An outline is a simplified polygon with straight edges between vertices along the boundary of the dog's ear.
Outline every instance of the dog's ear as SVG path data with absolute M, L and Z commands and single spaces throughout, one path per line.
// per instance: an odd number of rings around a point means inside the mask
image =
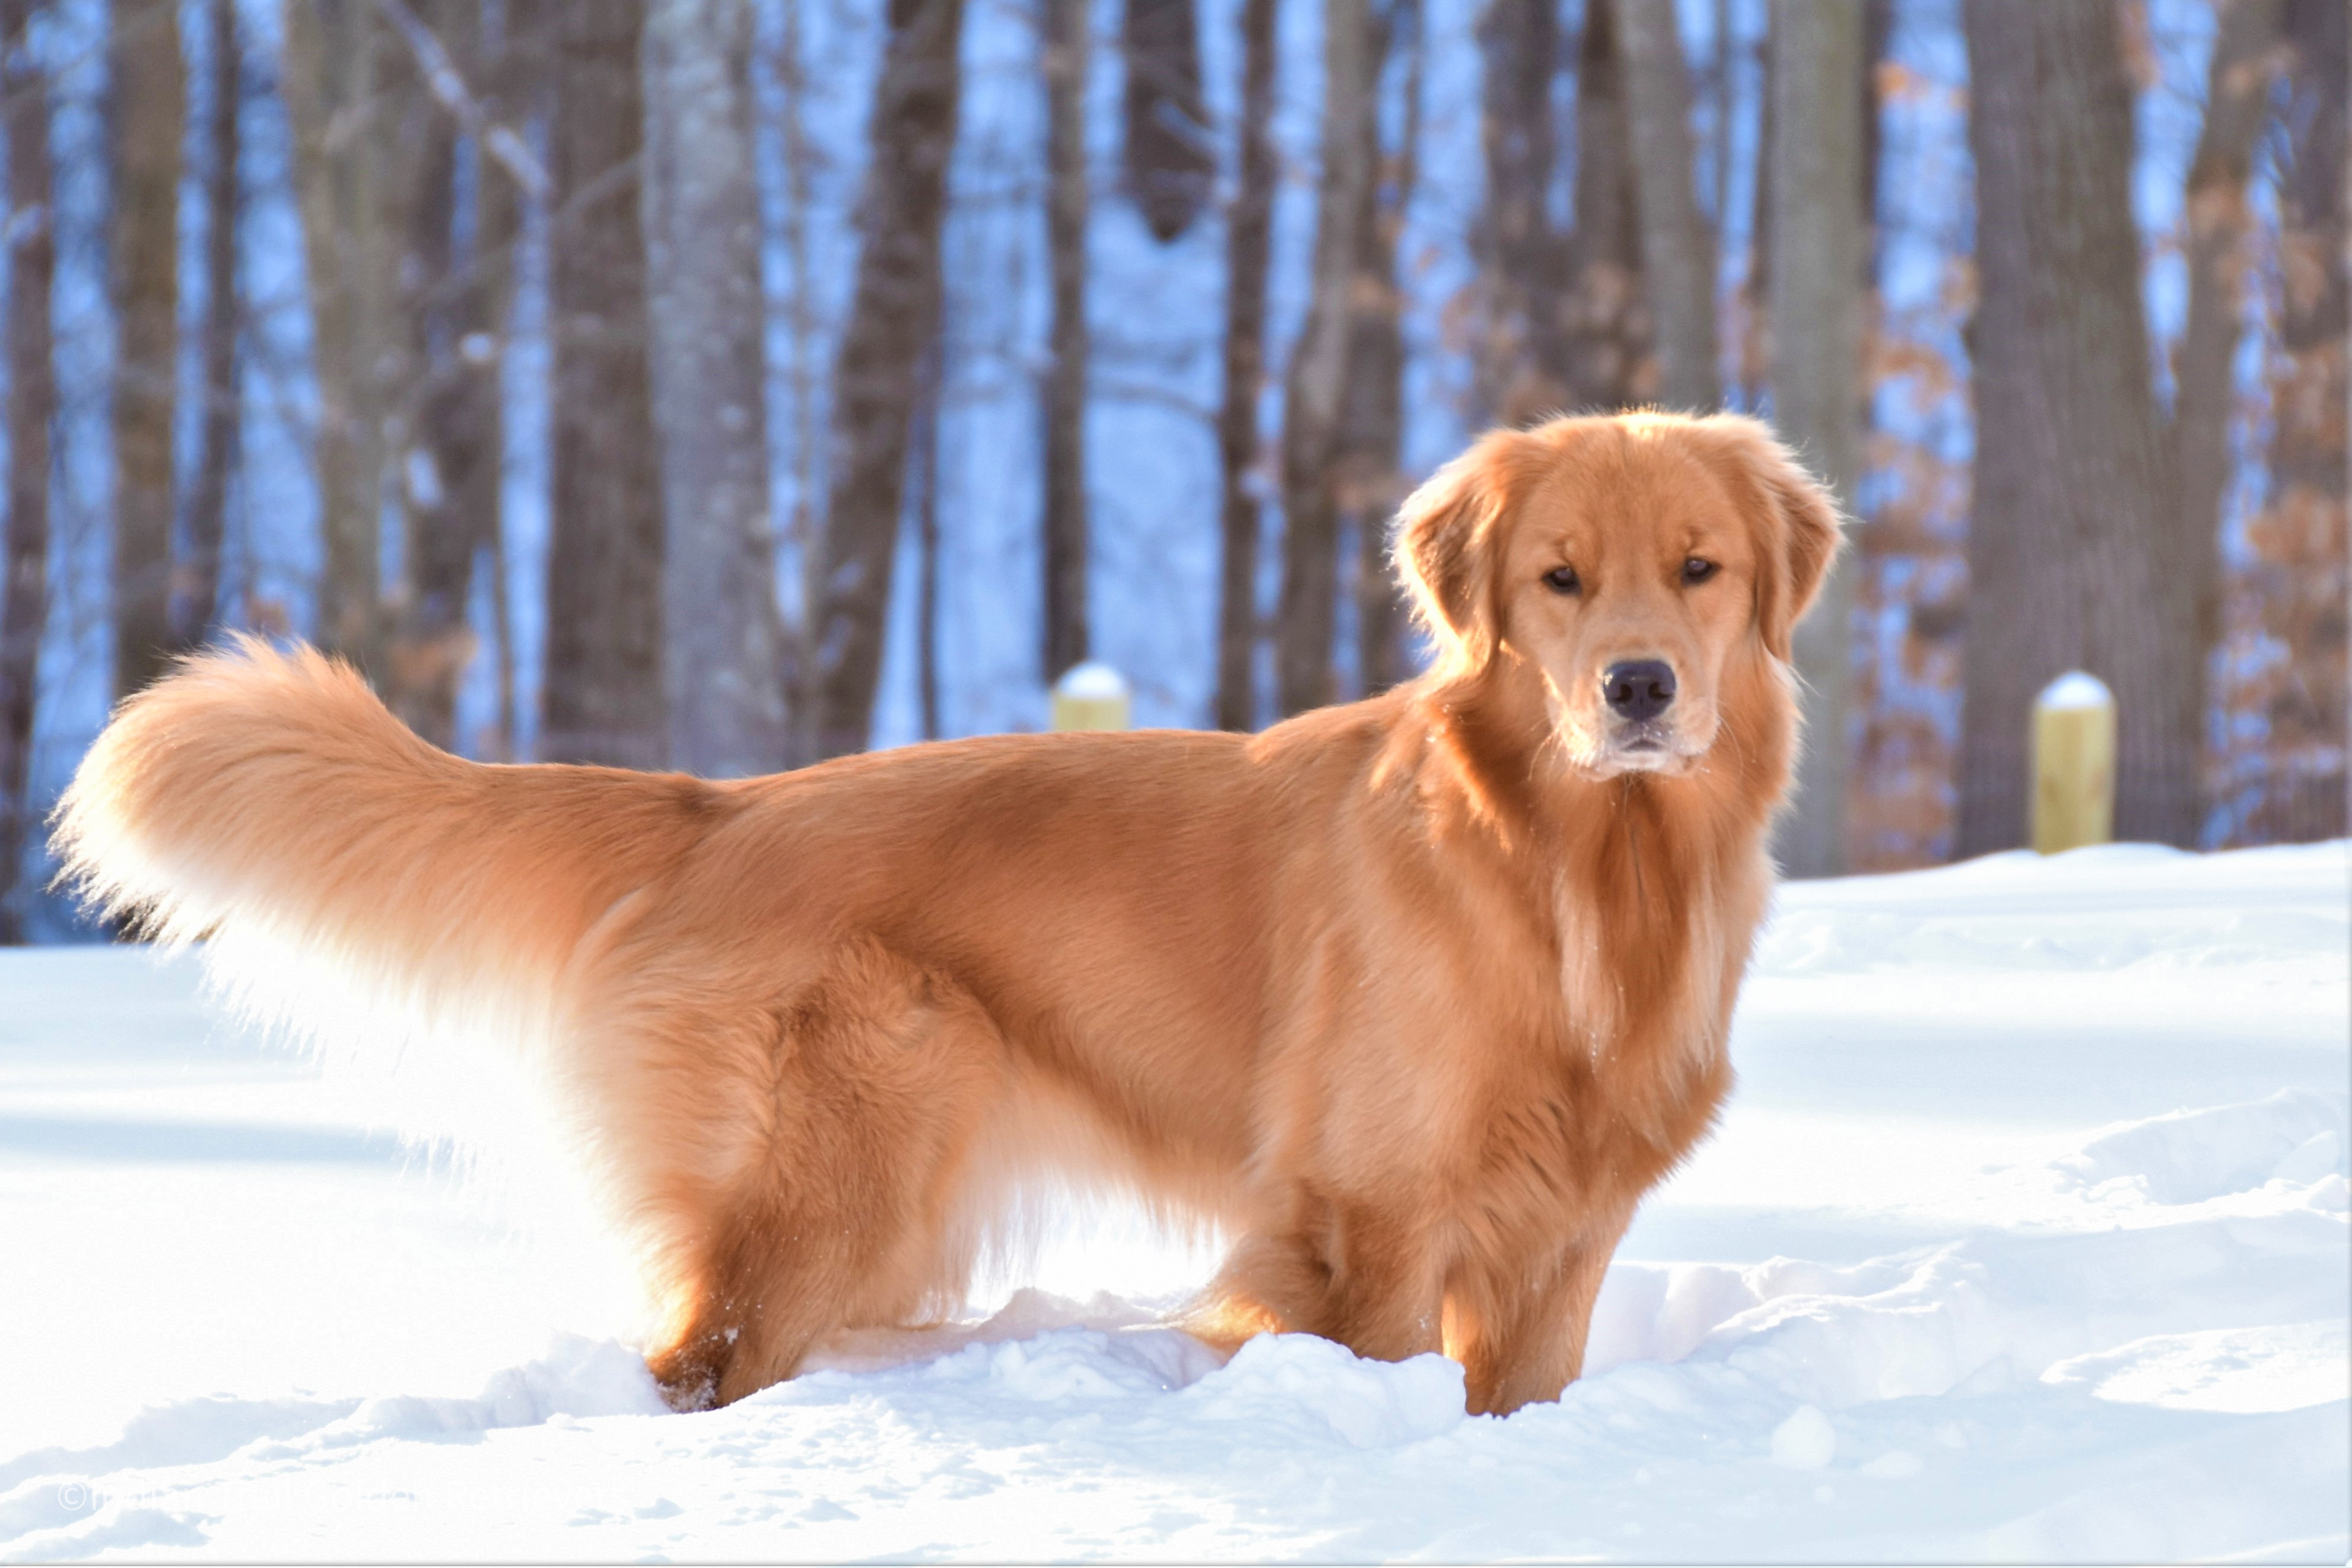
M 1759 567 L 1757 622 L 1762 641 L 1773 656 L 1785 662 L 1792 657 L 1792 630 L 1816 600 L 1843 544 L 1842 522 L 1834 498 L 1764 423 L 1741 416 L 1719 416 L 1708 422 L 1730 443 L 1761 514 L 1755 518 Z
M 1441 467 L 1403 501 L 1392 528 L 1394 566 L 1409 591 L 1416 616 L 1437 645 L 1440 668 L 1458 674 L 1475 673 L 1492 659 L 1499 635 L 1493 589 L 1498 523 L 1507 503 L 1507 455 L 1519 435 L 1500 430 L 1486 435 L 1458 457 Z

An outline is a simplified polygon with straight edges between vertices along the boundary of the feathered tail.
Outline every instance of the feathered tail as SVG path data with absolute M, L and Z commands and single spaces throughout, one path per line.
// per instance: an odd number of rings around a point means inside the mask
M 676 863 L 723 805 L 723 790 L 691 778 L 586 767 L 477 765 L 426 745 L 392 716 L 352 670 L 306 648 L 284 653 L 251 638 L 189 660 L 174 674 L 122 704 L 83 762 L 52 820 L 65 879 L 102 911 L 169 945 L 209 937 L 274 955 L 262 969 L 298 967 L 332 975 L 344 996 L 405 1013 L 409 1023 L 510 1026 L 545 1021 L 579 941 L 616 902 Z M 231 977 L 265 1009 L 284 1005 L 299 977 L 260 972 L 248 961 Z

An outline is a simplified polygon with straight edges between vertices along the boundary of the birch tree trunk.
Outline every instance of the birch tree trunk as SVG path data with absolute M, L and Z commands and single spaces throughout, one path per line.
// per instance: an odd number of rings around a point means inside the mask
M 816 610 L 814 751 L 827 758 L 866 746 L 886 632 L 894 556 L 899 534 L 910 425 L 925 355 L 938 335 L 941 305 L 941 239 L 946 211 L 946 172 L 954 145 L 959 92 L 961 0 L 890 0 L 887 39 L 869 122 L 873 153 L 858 218 L 861 248 L 850 315 L 836 361 L 828 520 L 811 599 Z
M 1861 465 L 1863 308 L 1867 296 L 1867 241 L 1864 223 L 1864 19 L 1859 6 L 1777 0 L 1772 6 L 1775 204 L 1769 216 L 1771 380 L 1775 423 L 1850 514 Z M 1810 616 L 1796 631 L 1793 652 L 1803 707 L 1803 739 L 1793 805 L 1776 831 L 1776 857 L 1788 875 L 1832 876 L 1844 871 L 1854 566 L 1850 553 L 1833 568 Z
M 1087 609 L 1088 528 L 1085 433 L 1091 344 L 1087 319 L 1087 236 L 1089 204 L 1086 116 L 1091 0 L 1044 0 L 1043 63 L 1046 91 L 1047 229 L 1053 310 L 1049 360 L 1044 382 L 1043 495 L 1044 498 L 1044 676 L 1048 683 L 1087 657 L 1090 639 Z
M 746 0 L 655 0 L 646 25 L 644 57 L 646 136 L 644 215 L 651 283 L 652 383 L 661 449 L 670 742 L 674 765 L 710 777 L 771 772 L 784 763 L 783 646 L 774 584 L 774 542 L 769 507 L 759 214 L 750 61 L 753 15 Z
M 1239 183 L 1228 214 L 1222 395 L 1218 428 L 1221 465 L 1221 566 L 1215 723 L 1223 729 L 1244 732 L 1255 726 L 1255 660 L 1257 634 L 1257 562 L 1263 508 L 1255 488 L 1259 454 L 1259 401 L 1265 375 L 1264 337 L 1276 162 L 1269 134 L 1276 65 L 1276 0 L 1244 0 L 1241 26 L 1244 59 L 1239 130 Z
M 2167 552 L 2168 568 L 2189 580 L 2194 627 L 2193 713 L 2200 750 L 2211 705 L 2210 656 L 2221 634 L 2221 519 L 2231 465 L 2229 440 L 2234 401 L 2233 373 L 2248 265 L 2244 244 L 2252 222 L 2246 189 L 2255 139 L 2269 120 L 2271 90 L 2277 73 L 2283 7 L 2279 0 L 2226 0 L 2210 62 L 2205 117 L 2189 179 L 2185 204 L 2189 286 L 2187 322 L 2174 361 L 2175 399 L 2171 432 L 2177 538 Z
M 1325 91 L 1310 304 L 1307 321 L 1286 374 L 1283 435 L 1284 574 L 1276 639 L 1277 702 L 1286 716 L 1331 702 L 1337 584 L 1338 473 L 1343 401 L 1350 375 L 1349 293 L 1356 276 L 1359 228 L 1366 211 L 1364 192 L 1373 179 L 1382 17 L 1366 0 L 1329 0 L 1325 8 Z
M 641 214 L 643 105 L 640 71 L 644 10 L 627 0 L 566 0 L 542 13 L 552 39 L 551 209 L 549 298 L 553 430 L 548 622 L 541 750 L 542 758 L 639 768 L 663 767 L 669 757 L 663 667 L 663 531 L 658 460 L 649 388 L 646 230 Z
M 1633 0 L 1616 10 L 1617 33 L 1629 90 L 1632 162 L 1637 183 L 1640 248 L 1659 356 L 1658 402 L 1670 408 L 1704 413 L 1720 402 L 1715 300 L 1715 241 L 1696 194 L 1689 75 L 1677 30 L 1675 7 L 1660 0 Z
M 2119 711 L 2117 836 L 2183 845 L 2194 835 L 2196 736 L 2187 695 L 2194 689 L 2193 609 L 2185 580 L 2159 569 L 2172 526 L 2140 290 L 2139 242 L 2128 203 L 2134 120 L 2115 7 L 1970 0 L 1964 14 L 1971 80 L 1970 142 L 1977 164 L 1980 301 L 1974 330 L 1977 421 L 1958 852 L 1970 856 L 2021 843 L 2027 824 L 2026 735 L 2030 703 L 2042 685 L 2074 666 L 2087 669 L 2115 690 Z
M 169 637 L 174 652 L 192 651 L 206 643 L 217 622 L 221 556 L 226 529 L 226 490 L 239 439 L 241 400 L 236 371 L 238 327 L 237 251 L 242 204 L 239 193 L 240 41 L 234 0 L 209 0 L 211 104 L 205 129 L 209 161 L 205 175 L 206 297 L 202 339 L 202 402 L 198 461 L 189 499 L 187 557 L 173 578 L 169 607 Z
M 173 439 L 177 374 L 177 223 L 185 120 L 184 68 L 176 0 L 115 0 L 110 19 L 114 123 L 110 247 L 111 294 L 119 331 L 112 413 L 115 465 L 115 510 L 111 571 L 112 694 L 118 700 L 151 684 L 165 669 L 170 652 L 169 608 L 174 502 Z
M 6 330 L 8 470 L 5 590 L 0 591 L 0 945 L 24 942 L 26 905 L 35 891 L 24 883 L 23 866 L 35 816 L 28 796 L 40 646 L 46 620 L 51 465 L 50 427 L 58 411 L 51 333 L 55 256 L 47 83 L 28 36 L 37 0 L 0 0 L 0 116 L 5 116 L 11 243 Z

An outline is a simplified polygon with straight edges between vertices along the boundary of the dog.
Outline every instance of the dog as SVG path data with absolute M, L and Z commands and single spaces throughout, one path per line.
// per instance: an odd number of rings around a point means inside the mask
M 1223 1228 L 1232 1250 L 1182 1322 L 1227 1349 L 1257 1331 L 1307 1332 L 1391 1361 L 1441 1349 L 1463 1364 L 1470 1408 L 1496 1414 L 1557 1396 L 1580 1373 L 1595 1293 L 1638 1201 L 1710 1130 L 1731 1083 L 1727 1023 L 1774 875 L 1766 843 L 1798 743 L 1790 639 L 1840 547 L 1834 504 L 1763 423 L 1643 413 L 1489 433 L 1412 494 L 1395 521 L 1393 559 L 1435 652 L 1428 673 L 1378 697 L 1307 713 L 1254 736 L 1184 731 L 1003 736 L 925 745 L 734 782 L 587 767 L 471 764 L 420 741 L 340 664 L 248 640 L 199 656 L 121 706 L 80 767 L 54 819 L 63 873 L 94 905 L 166 942 L 247 936 L 434 1028 L 469 1020 L 533 1056 L 660 1313 L 647 1364 L 674 1406 L 723 1405 L 792 1375 L 814 1341 L 841 1328 L 911 1323 L 959 1305 L 976 1259 L 1042 1182 L 1117 1186 L 1163 1216 Z

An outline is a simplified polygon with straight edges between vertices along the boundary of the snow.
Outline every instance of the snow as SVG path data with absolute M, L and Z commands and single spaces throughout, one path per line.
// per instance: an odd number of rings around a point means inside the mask
M 2059 676 L 2042 691 L 2034 703 L 2037 709 L 2053 710 L 2095 709 L 2114 706 L 2114 699 L 2108 687 L 2095 676 L 2080 670 L 2072 670 Z
M 1054 687 L 1056 695 L 1076 699 L 1100 701 L 1122 700 L 1129 695 L 1129 687 L 1124 676 L 1114 667 L 1099 662 L 1088 661 L 1075 665 L 1062 675 Z
M 720 1412 L 667 1414 L 626 1343 L 629 1294 L 593 1238 L 560 1209 L 520 1210 L 376 1130 L 377 1103 L 224 1021 L 197 999 L 194 967 L 122 948 L 0 954 L 0 1316 L 14 1342 L 0 1375 L 0 1562 L 97 1556 L 237 1559 L 1500 1558 L 1790 1561 L 2344 1560 L 2352 1550 L 2352 1248 L 2346 1160 L 2352 1031 L 2352 845 L 2196 856 L 2128 845 L 1783 888 L 1742 1000 L 1732 1047 L 1743 1081 L 1717 1136 L 1644 1207 L 1603 1290 L 1587 1376 L 1561 1400 L 1500 1419 L 1465 1416 L 1459 1369 L 1437 1357 L 1382 1365 L 1305 1336 L 1255 1340 L 1227 1364 L 1154 1319 L 1213 1260 L 1094 1215 L 946 1328 L 843 1335 L 806 1375 Z

